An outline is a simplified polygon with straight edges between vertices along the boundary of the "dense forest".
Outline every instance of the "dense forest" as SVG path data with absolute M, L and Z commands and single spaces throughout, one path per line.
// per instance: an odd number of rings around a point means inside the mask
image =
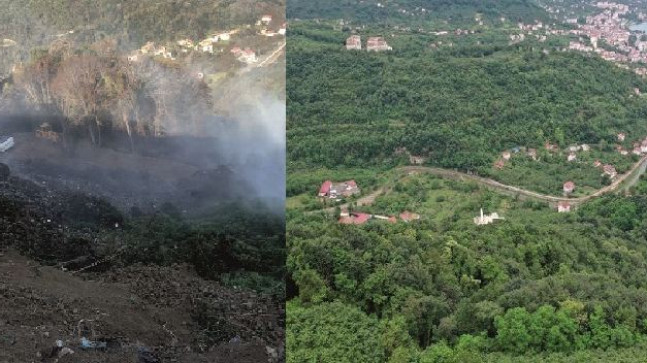
M 469 0 L 461 0 L 457 1 L 443 0 L 422 1 L 418 0 L 407 0 L 394 2 L 384 1 L 335 0 L 323 2 L 311 0 L 289 0 L 287 4 L 287 16 L 291 19 L 345 19 L 359 23 L 368 24 L 373 22 L 397 24 L 405 22 L 409 24 L 425 24 L 450 21 L 453 26 L 473 22 L 475 14 L 480 14 L 483 20 L 490 22 L 498 22 L 502 16 L 515 22 L 518 21 L 547 20 L 549 15 L 532 0 L 481 1 Z
M 403 178 L 390 193 L 377 199 L 373 206 L 361 210 L 386 215 L 412 210 L 423 215 L 419 222 L 390 224 L 376 219 L 361 227 L 340 225 L 330 216 L 289 213 L 287 236 L 289 249 L 288 268 L 293 280 L 288 286 L 288 293 L 296 297 L 290 302 L 288 317 L 288 349 L 291 362 L 310 361 L 470 362 L 491 361 L 569 361 L 575 357 L 607 356 L 612 361 L 644 351 L 644 342 L 647 337 L 647 286 L 644 282 L 647 273 L 645 241 L 647 201 L 644 195 L 607 196 L 585 205 L 570 214 L 558 214 L 548 204 L 502 196 L 470 183 L 459 183 L 422 175 Z M 476 226 L 471 222 L 480 207 L 487 212 L 497 211 L 506 218 L 490 226 Z M 634 191 L 644 190 L 646 184 L 644 177 Z M 321 341 L 337 341 L 329 346 Z
M 602 182 L 593 167 L 566 161 L 566 153 L 544 158 L 530 168 L 521 159 L 498 172 L 492 167 L 502 151 L 520 147 L 542 149 L 547 141 L 564 149 L 573 144 L 591 144 L 598 153 L 593 156 L 625 170 L 632 161 L 613 153 L 619 131 L 629 135 L 625 148 L 647 136 L 647 128 L 641 120 L 647 115 L 647 98 L 634 95 L 634 88 L 645 89 L 647 84 L 644 80 L 599 58 L 560 50 L 568 40 L 558 38 L 544 43 L 529 41 L 508 45 L 507 31 L 481 31 L 472 35 L 446 36 L 400 32 L 373 27 L 360 31 L 361 36 L 395 34 L 386 39 L 395 50 L 385 53 L 352 52 L 344 49 L 344 41 L 350 33 L 337 30 L 324 24 L 300 23 L 292 26 L 287 68 L 288 88 L 288 163 L 293 171 L 315 167 L 339 169 L 396 165 L 407 161 L 395 153 L 396 148 L 406 147 L 412 154 L 426 156 L 430 165 L 472 171 L 506 182 L 551 193 L 559 193 L 558 185 L 549 183 L 547 175 L 569 175 L 578 183 L 598 189 Z M 518 178 L 534 168 L 534 178 Z
M 288 225 L 288 361 L 383 362 L 616 362 L 643 361 L 647 347 L 647 310 L 646 257 L 647 178 L 641 177 L 637 184 L 578 206 L 569 213 L 557 213 L 555 205 L 489 190 L 474 182 L 458 181 L 420 174 L 400 174 L 393 168 L 411 163 L 402 148 L 414 155 L 426 156 L 426 165 L 471 172 L 548 194 L 560 194 L 564 179 L 574 180 L 586 193 L 610 183 L 592 165 L 596 159 L 613 164 L 623 173 L 639 158 L 616 151 L 646 137 L 647 100 L 634 90 L 646 88 L 645 79 L 601 59 L 563 50 L 571 39 L 558 35 L 541 42 L 530 36 L 518 43 L 510 40 L 519 31 L 507 26 L 471 25 L 472 33 L 433 34 L 438 30 L 451 30 L 464 24 L 452 22 L 420 26 L 373 4 L 346 1 L 323 5 L 332 8 L 333 18 L 359 19 L 353 26 L 322 20 L 321 9 L 302 1 L 289 15 L 309 19 L 291 24 L 292 43 L 288 44 Z M 357 206 L 350 197 L 349 210 L 394 217 L 407 210 L 421 215 L 420 221 L 390 223 L 374 218 L 361 225 L 342 225 L 338 220 L 341 210 L 316 212 L 325 206 L 315 197 L 322 180 L 358 180 L 364 196 L 380 188 L 385 191 L 368 205 Z M 349 35 L 382 36 L 394 50 L 387 52 L 346 51 L 343 44 Z M 518 148 L 537 148 L 537 160 L 515 153 L 501 170 L 492 167 L 502 151 Z M 473 220 L 481 210 L 504 217 L 490 225 L 478 226 Z M 566 161 L 569 145 L 591 145 L 573 164 Z M 544 150 L 545 142 L 558 145 L 558 152 Z M 617 133 L 627 133 L 627 141 L 618 142 Z M 464 19 L 474 18 L 474 10 L 466 10 Z

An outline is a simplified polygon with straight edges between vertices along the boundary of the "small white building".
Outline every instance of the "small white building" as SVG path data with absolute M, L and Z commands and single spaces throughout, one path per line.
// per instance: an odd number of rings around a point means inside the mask
M 480 216 L 474 217 L 474 223 L 477 225 L 484 225 L 492 223 L 496 220 L 501 220 L 505 218 L 499 216 L 498 213 L 495 212 L 489 215 L 484 215 L 482 207 L 480 211 Z
M 0 152 L 5 152 L 12 148 L 15 144 L 14 139 L 13 137 L 0 136 Z

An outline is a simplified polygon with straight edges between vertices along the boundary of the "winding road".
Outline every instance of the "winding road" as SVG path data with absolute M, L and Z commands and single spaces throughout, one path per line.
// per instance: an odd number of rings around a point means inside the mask
M 406 166 L 395 169 L 408 174 L 413 172 L 434 174 L 444 178 L 463 181 L 468 180 L 473 181 L 481 185 L 507 193 L 515 195 L 519 195 L 551 203 L 568 202 L 573 206 L 578 205 L 616 190 L 629 178 L 638 170 L 643 168 L 642 173 L 647 166 L 647 154 L 634 164 L 630 170 L 616 178 L 611 184 L 600 189 L 589 195 L 575 198 L 561 197 L 543 194 L 513 186 L 507 185 L 491 179 L 465 173 L 440 168 L 420 166 Z M 360 198 L 354 202 L 357 206 L 362 206 L 371 205 L 379 195 L 384 193 L 389 189 L 382 187 L 369 194 Z M 326 208 L 322 211 L 331 212 L 337 207 L 343 210 L 348 208 L 351 203 L 346 203 L 338 206 Z

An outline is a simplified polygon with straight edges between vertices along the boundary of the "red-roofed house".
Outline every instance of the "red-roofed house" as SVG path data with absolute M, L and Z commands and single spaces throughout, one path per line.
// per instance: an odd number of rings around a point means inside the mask
M 351 35 L 346 41 L 346 49 L 349 50 L 361 50 L 362 48 L 361 41 L 361 37 L 358 35 Z
M 319 192 L 319 197 L 324 197 L 328 195 L 330 191 L 332 185 L 332 181 L 328 180 L 326 180 L 321 186 Z
M 616 175 L 617 177 L 617 172 L 614 166 L 609 164 L 605 164 L 603 168 L 604 174 L 608 175 L 611 179 L 615 178 Z
M 562 201 L 558 203 L 557 209 L 559 213 L 561 213 L 570 212 L 571 206 L 569 202 Z
M 498 169 L 503 169 L 503 168 L 505 165 L 505 161 L 502 159 L 500 159 L 495 162 L 494 167 Z
M 571 181 L 568 181 L 563 184 L 563 190 L 565 194 L 568 194 L 573 192 L 575 188 L 575 183 Z
M 403 221 L 408 222 L 415 220 L 419 220 L 421 215 L 407 211 L 405 211 L 400 214 L 400 217 Z
M 344 182 L 335 183 L 327 179 L 320 188 L 319 193 L 319 197 L 328 197 L 332 199 L 336 199 L 341 196 L 345 197 L 349 197 L 356 194 L 360 193 L 360 190 L 357 184 L 354 180 L 351 180 Z
M 344 224 L 349 224 L 360 225 L 365 223 L 371 218 L 370 214 L 354 212 L 347 216 L 342 217 L 339 219 L 339 223 Z
M 392 50 L 392 49 L 387 43 L 383 37 L 369 37 L 367 41 L 367 51 L 383 51 Z

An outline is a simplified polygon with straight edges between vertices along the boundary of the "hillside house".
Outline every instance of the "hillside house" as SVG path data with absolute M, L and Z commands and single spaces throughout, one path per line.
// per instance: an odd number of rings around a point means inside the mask
M 575 183 L 571 181 L 568 181 L 563 184 L 563 191 L 565 195 L 569 194 L 573 192 L 575 188 Z
M 214 34 L 210 38 L 212 42 L 227 41 L 229 41 L 231 38 L 231 34 L 228 32 L 224 32 L 220 33 Z
M 389 46 L 383 37 L 370 37 L 367 41 L 367 51 L 385 51 L 392 50 L 392 47 Z
M 575 145 L 568 147 L 568 151 L 572 153 L 576 152 L 580 150 L 580 146 L 576 145 Z
M 405 212 L 400 213 L 400 219 L 404 221 L 405 222 L 410 222 L 415 220 L 419 220 L 421 218 L 419 214 L 414 213 L 407 211 L 403 211 Z
M 489 215 L 484 215 L 482 207 L 480 211 L 480 216 L 474 217 L 473 222 L 477 225 L 484 225 L 492 223 L 496 220 L 503 219 L 505 218 L 499 216 L 498 213 L 495 212 Z
M 642 153 L 647 153 L 647 139 L 646 139 L 641 142 L 640 147 Z
M 141 53 L 144 54 L 153 53 L 155 50 L 155 44 L 152 42 L 147 42 L 140 50 Z
M 257 60 L 256 53 L 252 50 L 248 48 L 246 48 L 246 49 L 242 51 L 238 57 L 238 60 L 245 63 L 249 64 L 257 62 Z
M 617 172 L 614 166 L 609 164 L 607 164 L 603 166 L 603 168 L 604 174 L 609 176 L 610 179 L 612 179 L 616 177 L 617 176 Z
M 280 35 L 284 35 L 286 34 L 287 24 L 285 23 L 283 23 L 281 27 L 282 28 L 279 28 L 278 32 Z
M 339 223 L 344 224 L 348 224 L 359 225 L 364 224 L 370 220 L 372 215 L 364 213 L 354 212 L 348 215 L 344 216 L 340 216 Z
M 571 206 L 569 202 L 562 201 L 558 203 L 557 209 L 559 213 L 565 213 L 570 212 L 571 208 Z
M 500 170 L 504 168 L 505 164 L 505 161 L 502 159 L 498 159 L 494 164 L 494 166 L 495 168 Z
M 502 154 L 502 158 L 505 160 L 509 160 L 511 157 L 511 152 L 507 151 L 504 151 Z
M 527 156 L 533 159 L 533 160 L 537 160 L 537 150 L 533 148 L 529 148 L 527 151 Z
M 551 144 L 550 142 L 546 142 L 544 146 L 547 151 L 558 151 L 559 149 L 559 147 L 555 144 Z
M 166 47 L 164 46 L 160 46 L 162 47 L 157 48 L 153 51 L 153 55 L 156 56 L 164 56 L 167 52 Z
M 210 53 L 212 54 L 214 53 L 213 44 L 209 39 L 208 41 L 204 41 L 200 43 L 201 48 L 202 52 L 206 53 Z
M 361 37 L 358 35 L 353 35 L 349 37 L 348 37 L 346 41 L 346 49 L 349 50 L 361 50 L 362 48 L 361 41 Z
M 272 20 L 272 16 L 268 14 L 266 14 L 261 17 L 261 22 L 266 25 L 270 23 Z
M 15 145 L 14 138 L 12 137 L 4 136 L 0 136 L 0 152 L 6 152 L 10 149 Z
M 587 152 L 585 151 L 590 151 L 590 146 L 587 144 L 582 144 L 581 146 L 581 150 Z
M 626 136 L 626 134 L 624 133 L 618 133 L 617 136 L 617 138 L 619 142 L 623 142 L 625 140 Z
M 332 186 L 332 181 L 328 180 L 327 180 L 321 185 L 318 196 L 321 197 L 325 197 L 329 195 L 330 190 Z
M 633 150 L 632 148 L 632 153 L 635 155 L 641 155 L 642 151 L 640 146 L 634 146 Z
M 571 152 L 567 157 L 567 161 L 572 162 L 570 161 L 575 161 L 576 159 L 577 158 L 575 153 Z
M 409 158 L 410 164 L 415 165 L 421 165 L 425 163 L 426 159 L 425 157 L 421 156 L 410 155 Z
M 331 199 L 337 199 L 341 197 L 349 197 L 356 194 L 360 194 L 360 190 L 355 181 L 351 180 L 343 182 L 335 183 L 327 179 L 321 186 L 319 192 L 319 197 L 327 197 Z

